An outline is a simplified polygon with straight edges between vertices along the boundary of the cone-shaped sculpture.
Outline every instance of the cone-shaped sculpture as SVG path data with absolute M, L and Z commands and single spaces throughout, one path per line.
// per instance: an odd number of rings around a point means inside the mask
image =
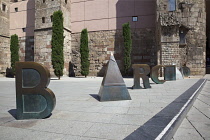
M 101 85 L 99 93 L 100 101 L 109 101 L 126 100 L 131 100 L 131 98 L 128 91 L 122 76 L 119 69 L 116 61 L 113 55 L 111 55 L 107 67 L 106 72 Z

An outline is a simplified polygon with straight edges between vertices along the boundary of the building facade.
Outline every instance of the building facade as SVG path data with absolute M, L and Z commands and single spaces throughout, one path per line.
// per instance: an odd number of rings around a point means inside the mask
M 64 15 L 64 52 L 65 66 L 64 71 L 65 75 L 76 76 L 80 76 L 80 55 L 79 51 L 80 45 L 80 33 L 82 29 L 87 28 L 89 36 L 90 64 L 90 75 L 95 76 L 103 76 L 106 63 L 110 56 L 111 52 L 113 52 L 121 70 L 123 70 L 123 47 L 122 24 L 129 22 L 131 27 L 133 44 L 132 47 L 132 64 L 148 64 L 152 66 L 159 64 L 164 65 L 177 65 L 177 67 L 188 66 L 191 70 L 191 75 L 204 75 L 208 70 L 208 65 L 210 65 L 210 49 L 208 41 L 210 31 L 208 15 L 210 14 L 208 8 L 210 4 L 207 0 L 102 0 L 31 0 L 16 0 L 10 2 L 10 13 L 7 18 L 10 23 L 10 35 L 14 34 L 18 34 L 20 38 L 20 51 L 21 61 L 33 61 L 41 63 L 48 67 L 53 75 L 51 60 L 51 48 L 52 26 L 52 16 L 54 11 L 61 10 Z M 9 64 L 9 61 L 0 59 L 0 63 L 3 72 L 3 62 Z M 9 54 L 9 52 L 3 52 L 2 54 Z M 23 18 L 16 18 L 21 15 Z M 1 45 L 0 51 L 3 50 Z M 1 13 L 0 18 L 3 17 Z
M 10 36 L 9 25 L 10 21 L 9 19 L 10 15 L 9 10 L 10 12 L 10 0 L 0 0 L 0 32 L 0 74 L 4 74 L 6 71 L 6 69 L 10 67 Z

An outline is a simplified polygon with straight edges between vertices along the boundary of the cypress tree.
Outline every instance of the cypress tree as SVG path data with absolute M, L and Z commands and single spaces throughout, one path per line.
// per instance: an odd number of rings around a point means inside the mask
M 61 76 L 63 76 L 64 62 L 63 45 L 64 47 L 64 39 L 63 32 L 64 34 L 63 27 L 63 14 L 60 10 L 53 13 L 53 17 L 52 34 L 52 63 L 54 70 L 54 74 L 60 79 Z
M 11 66 L 13 74 L 15 74 L 15 64 L 18 60 L 19 62 L 19 53 L 18 55 L 19 49 L 19 45 L 18 36 L 15 34 L 11 36 L 10 44 L 11 58 Z
M 83 29 L 81 33 L 80 44 L 80 50 L 81 58 L 80 56 L 81 62 L 81 74 L 86 77 L 89 73 L 89 66 L 90 64 L 88 58 L 89 58 L 89 54 L 88 41 L 88 33 L 87 29 Z
M 123 23 L 123 30 L 124 46 L 124 71 L 125 75 L 128 75 L 128 71 L 131 66 L 131 57 L 132 43 L 131 34 L 130 25 L 129 23 L 125 23 L 124 25 Z

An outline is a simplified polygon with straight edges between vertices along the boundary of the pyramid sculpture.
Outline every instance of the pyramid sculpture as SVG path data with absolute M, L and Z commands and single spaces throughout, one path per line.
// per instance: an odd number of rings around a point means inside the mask
M 131 98 L 128 91 L 122 76 L 120 72 L 119 68 L 115 59 L 113 55 L 114 54 L 111 54 L 110 59 L 108 63 L 104 78 L 103 79 L 100 89 L 99 93 L 100 101 L 109 101 L 126 100 L 131 100 Z

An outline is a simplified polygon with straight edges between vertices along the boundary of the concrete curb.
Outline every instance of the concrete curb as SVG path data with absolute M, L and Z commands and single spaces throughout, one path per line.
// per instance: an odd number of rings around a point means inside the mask
M 182 121 L 186 116 L 186 115 L 192 106 L 200 91 L 206 82 L 208 80 L 204 79 L 201 79 L 197 82 L 191 87 L 162 110 L 154 116 L 143 125 L 136 130 L 124 139 L 125 140 L 143 139 L 152 140 L 171 140 L 171 139 L 180 125 Z

